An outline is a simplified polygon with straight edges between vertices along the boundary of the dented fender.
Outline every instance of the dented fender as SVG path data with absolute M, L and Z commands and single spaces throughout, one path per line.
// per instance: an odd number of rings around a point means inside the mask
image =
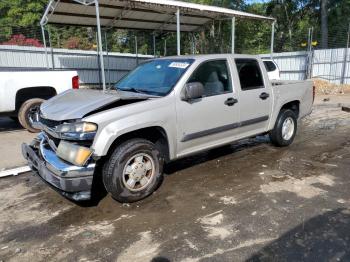
M 176 113 L 175 106 L 168 106 L 171 105 L 175 105 L 175 103 L 170 101 L 174 99 L 174 95 L 170 94 L 169 96 L 141 102 L 135 104 L 107 110 L 87 117 L 82 120 L 95 123 L 99 126 L 92 147 L 95 157 L 101 157 L 107 155 L 108 151 L 115 140 L 119 137 L 125 134 L 145 128 L 156 127 L 162 128 L 165 132 L 168 139 L 169 153 L 170 160 L 171 159 L 175 158 L 176 146 L 176 141 L 171 138 L 176 138 Z

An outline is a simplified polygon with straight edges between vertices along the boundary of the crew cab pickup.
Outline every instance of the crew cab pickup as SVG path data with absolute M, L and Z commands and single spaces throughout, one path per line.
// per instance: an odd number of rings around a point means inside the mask
M 32 126 L 32 117 L 43 101 L 52 97 L 69 89 L 75 88 L 75 89 L 79 88 L 79 79 L 76 71 L 68 70 L 39 70 L 27 70 L 0 70 L 0 116 L 8 116 L 15 120 L 19 120 L 20 124 L 30 132 L 35 132 L 39 131 Z
M 282 82 L 282 81 L 270 82 L 263 61 L 258 56 L 221 54 L 190 56 L 168 57 L 150 60 L 140 65 L 123 78 L 111 89 L 104 92 L 96 90 L 73 90 L 67 91 L 43 103 L 37 115 L 35 125 L 43 130 L 31 145 L 23 144 L 22 149 L 24 155 L 33 171 L 65 196 L 75 200 L 90 200 L 95 183 L 101 182 L 114 199 L 121 202 L 133 202 L 145 198 L 158 188 L 163 178 L 163 167 L 164 163 L 242 139 L 262 134 L 269 134 L 272 144 L 279 146 L 287 146 L 291 144 L 296 134 L 298 120 L 311 113 L 313 102 L 313 87 L 311 81 Z

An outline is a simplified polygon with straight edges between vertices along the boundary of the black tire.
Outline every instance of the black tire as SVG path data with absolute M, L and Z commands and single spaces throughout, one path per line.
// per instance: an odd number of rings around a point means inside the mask
M 282 109 L 279 114 L 278 116 L 273 130 L 271 130 L 269 134 L 271 142 L 276 146 L 280 147 L 289 146 L 293 141 L 295 137 L 297 130 L 297 118 L 295 114 L 292 110 L 286 109 Z M 285 119 L 289 119 L 293 121 L 294 127 L 293 134 L 287 139 L 284 138 L 282 134 L 283 123 L 287 120 Z
M 38 110 L 38 109 L 43 102 L 45 100 L 38 98 L 34 98 L 26 101 L 22 104 L 19 110 L 18 115 L 18 119 L 21 125 L 30 132 L 35 133 L 40 131 L 39 129 L 35 129 L 32 125 L 32 121 L 31 118 L 33 115 L 34 111 Z
M 116 148 L 104 165 L 103 170 L 103 182 L 106 189 L 112 196 L 116 200 L 122 203 L 129 203 L 141 200 L 153 193 L 160 185 L 163 179 L 163 161 L 159 151 L 153 143 L 147 140 L 138 138 L 129 140 L 117 146 Z M 151 176 L 152 178 L 145 188 L 135 191 L 130 190 L 126 185 L 125 177 L 123 174 L 124 169 L 132 157 L 142 153 L 152 158 L 153 162 L 152 166 L 154 171 Z M 141 185 L 141 182 L 137 182 Z

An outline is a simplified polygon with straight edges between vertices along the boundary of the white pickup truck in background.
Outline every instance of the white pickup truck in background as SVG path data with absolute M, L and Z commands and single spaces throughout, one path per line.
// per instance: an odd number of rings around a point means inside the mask
M 35 70 L 29 71 L 13 71 L 8 70 L 4 71 L 0 71 L 0 116 L 8 116 L 15 120 L 19 120 L 20 124 L 30 132 L 34 132 L 39 131 L 32 126 L 32 116 L 40 106 L 42 102 L 58 94 L 70 89 L 79 89 L 79 78 L 77 72 L 71 70 L 39 71 Z
M 270 59 L 262 59 L 263 62 L 267 72 L 268 76 L 270 80 L 280 80 L 280 70 L 277 64 L 274 60 Z

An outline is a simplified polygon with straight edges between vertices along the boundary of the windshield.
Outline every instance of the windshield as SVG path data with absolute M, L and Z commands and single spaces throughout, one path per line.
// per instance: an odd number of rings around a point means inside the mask
M 143 63 L 136 68 L 115 84 L 115 88 L 119 90 L 137 92 L 144 93 L 152 95 L 163 96 L 167 95 L 173 88 L 181 77 L 186 71 L 193 62 L 193 59 L 159 59 Z

